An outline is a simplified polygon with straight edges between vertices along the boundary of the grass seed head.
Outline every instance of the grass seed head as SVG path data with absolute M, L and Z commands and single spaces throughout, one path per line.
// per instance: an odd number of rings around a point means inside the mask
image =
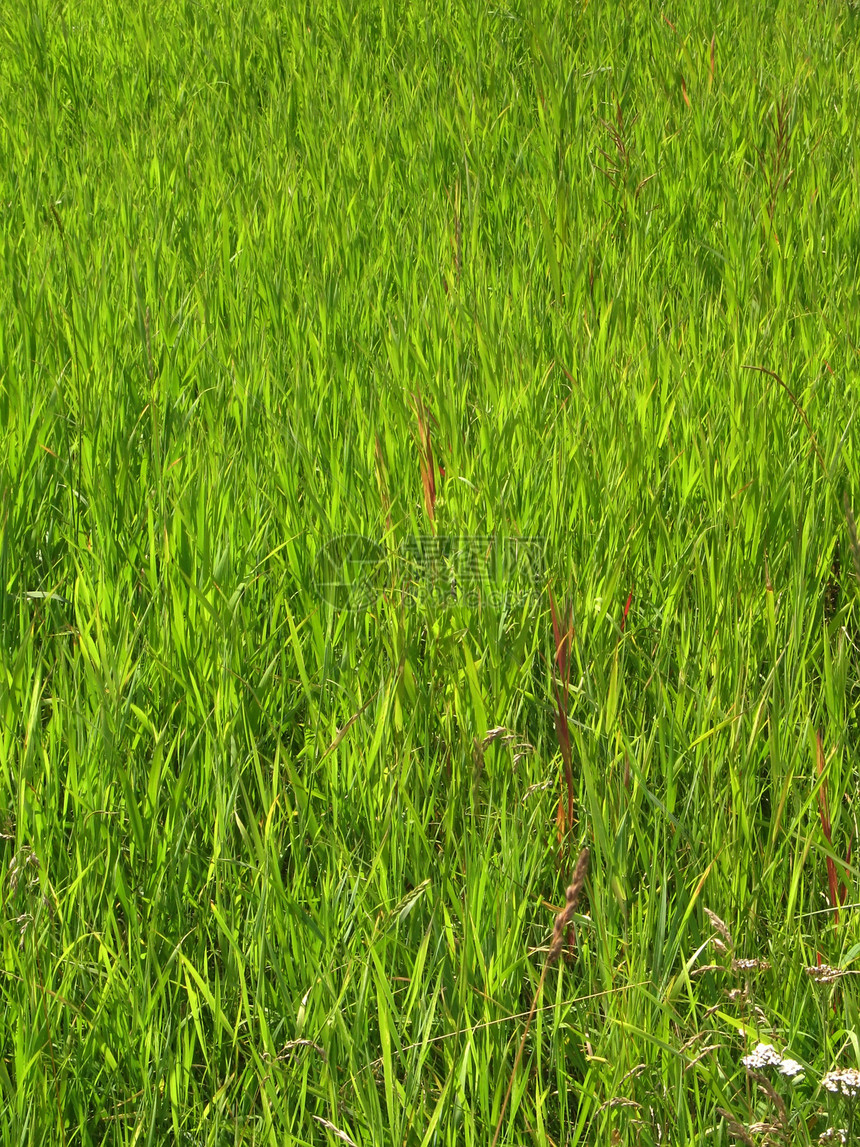
M 552 941 L 547 961 L 549 965 L 556 960 L 560 954 L 563 946 L 565 933 L 571 922 L 584 882 L 588 870 L 589 852 L 587 848 L 583 848 L 579 856 L 572 880 L 566 891 L 566 900 L 565 907 L 557 915 L 555 919 Z
M 728 949 L 733 949 L 734 945 L 732 937 L 728 927 L 722 919 L 709 909 L 705 907 L 704 911 L 712 926 L 722 939 Z M 721 950 L 725 951 L 727 949 L 723 948 Z

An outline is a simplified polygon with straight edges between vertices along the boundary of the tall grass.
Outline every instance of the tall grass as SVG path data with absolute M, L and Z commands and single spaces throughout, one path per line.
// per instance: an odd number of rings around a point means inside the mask
M 438 1145 L 543 1144 L 814 1142 L 829 1128 L 853 1132 L 850 1096 L 821 1085 L 826 1072 L 858 1067 L 858 581 L 858 282 L 860 278 L 860 13 L 845 0 L 679 5 L 521 2 L 490 8 L 441 0 L 308 4 L 15 0 L 0 12 L 0 769 L 0 1138 L 3 1144 L 326 1143 Z M 576 856 L 587 846 L 591 863 L 566 954 L 542 977 Z M 465 568 L 462 553 L 510 553 L 540 538 L 539 576 Z M 360 539 L 349 561 L 360 584 L 333 589 L 319 574 L 345 534 Z M 804 1065 L 791 1079 L 740 1062 L 761 1041 Z

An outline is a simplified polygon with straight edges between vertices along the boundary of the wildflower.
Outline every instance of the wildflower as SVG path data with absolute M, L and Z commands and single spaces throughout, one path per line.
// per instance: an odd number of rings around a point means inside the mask
M 809 966 L 804 969 L 806 973 L 814 982 L 824 984 L 831 983 L 846 975 L 851 974 L 849 970 L 825 964 L 814 966 Z
M 783 1062 L 782 1057 L 771 1044 L 759 1043 L 752 1053 L 744 1057 L 741 1062 L 747 1070 L 752 1070 L 766 1066 L 780 1066 Z
M 841 1144 L 847 1144 L 848 1140 L 848 1133 L 846 1128 L 838 1128 L 829 1127 L 819 1137 L 819 1143 L 839 1142 Z
M 778 1069 L 782 1075 L 791 1078 L 803 1072 L 805 1068 L 797 1061 L 790 1058 L 784 1058 Z
M 826 1073 L 821 1082 L 823 1087 L 832 1093 L 839 1094 L 852 1099 L 857 1097 L 860 1092 L 860 1071 L 852 1068 L 845 1069 L 835 1069 Z
M 756 958 L 748 959 L 733 959 L 732 966 L 733 971 L 738 971 L 767 970 L 771 967 L 768 961 Z
M 793 1078 L 804 1071 L 803 1065 L 791 1058 L 782 1056 L 771 1044 L 759 1043 L 752 1053 L 744 1057 L 741 1062 L 748 1071 L 768 1066 L 776 1067 L 781 1074 L 789 1078 Z

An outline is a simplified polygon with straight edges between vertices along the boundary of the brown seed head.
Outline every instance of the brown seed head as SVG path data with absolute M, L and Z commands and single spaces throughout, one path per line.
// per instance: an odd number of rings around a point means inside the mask
M 587 848 L 583 848 L 579 856 L 572 880 L 566 891 L 566 900 L 565 907 L 556 916 L 554 925 L 552 941 L 547 959 L 548 965 L 554 962 L 560 954 L 563 946 L 565 933 L 571 922 L 584 882 L 588 870 L 589 852 Z

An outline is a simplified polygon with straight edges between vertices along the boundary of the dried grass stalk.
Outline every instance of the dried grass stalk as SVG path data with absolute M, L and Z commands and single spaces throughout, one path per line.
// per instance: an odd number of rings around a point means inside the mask
M 573 915 L 583 888 L 588 869 L 589 857 L 589 849 L 583 848 L 579 856 L 572 880 L 566 891 L 565 906 L 556 916 L 553 931 L 553 937 L 541 977 L 533 999 L 509 1079 L 491 1146 L 496 1147 L 510 1097 L 514 1080 L 521 1061 L 525 1043 L 549 969 L 558 958 L 565 944 L 565 938 L 572 924 Z

